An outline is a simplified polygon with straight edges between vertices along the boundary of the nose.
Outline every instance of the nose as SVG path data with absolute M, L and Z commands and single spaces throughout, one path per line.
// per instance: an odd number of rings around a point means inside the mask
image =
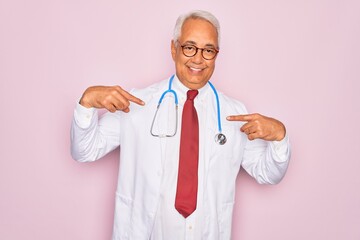
M 199 48 L 197 52 L 192 58 L 193 62 L 198 64 L 202 63 L 204 59 L 203 60 L 202 54 L 202 50 L 200 49 Z

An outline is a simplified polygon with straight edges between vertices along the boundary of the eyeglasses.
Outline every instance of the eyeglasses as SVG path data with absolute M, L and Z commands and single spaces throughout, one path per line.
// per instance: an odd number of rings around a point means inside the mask
M 203 58 L 207 60 L 211 60 L 215 58 L 219 51 L 217 49 L 208 47 L 209 48 L 199 48 L 193 45 L 189 44 L 184 44 L 186 45 L 181 45 L 182 50 L 183 54 L 187 57 L 192 57 L 196 55 L 199 49 L 200 51 L 201 49 L 201 54 Z

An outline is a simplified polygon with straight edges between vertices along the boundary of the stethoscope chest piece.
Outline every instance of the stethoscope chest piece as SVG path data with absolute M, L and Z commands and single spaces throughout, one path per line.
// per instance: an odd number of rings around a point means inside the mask
M 224 145 L 226 143 L 227 139 L 225 135 L 221 133 L 219 133 L 215 135 L 215 142 L 220 145 Z

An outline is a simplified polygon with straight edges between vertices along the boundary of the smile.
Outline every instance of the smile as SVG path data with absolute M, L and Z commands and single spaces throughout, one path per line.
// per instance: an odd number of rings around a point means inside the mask
M 204 70 L 203 68 L 197 68 L 189 67 L 189 69 L 196 72 L 200 72 Z

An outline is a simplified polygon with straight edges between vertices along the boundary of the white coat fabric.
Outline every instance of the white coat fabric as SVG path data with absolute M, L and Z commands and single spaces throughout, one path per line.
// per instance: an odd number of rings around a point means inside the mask
M 159 240 L 165 239 L 161 229 L 154 229 L 158 224 L 159 213 L 162 203 L 160 197 L 163 193 L 162 185 L 164 180 L 164 164 L 169 156 L 167 149 L 179 148 L 173 145 L 173 139 L 153 137 L 150 133 L 150 129 L 158 102 L 162 93 L 168 89 L 169 80 L 167 79 L 144 89 L 134 90 L 130 93 L 146 102 L 145 106 L 131 104 L 129 114 L 119 111 L 115 113 L 107 113 L 99 119 L 96 109 L 87 109 L 78 104 L 75 110 L 71 131 L 71 150 L 73 158 L 81 162 L 95 161 L 120 146 L 120 163 L 114 221 L 113 240 L 137 239 L 142 240 L 154 239 Z M 198 208 L 203 210 L 197 217 L 201 219 L 201 231 L 195 239 L 220 240 L 231 238 L 232 215 L 235 195 L 235 182 L 241 166 L 260 183 L 274 184 L 279 182 L 285 174 L 290 157 L 290 147 L 287 135 L 281 142 L 268 142 L 260 140 L 249 141 L 246 135 L 239 131 L 244 122 L 230 122 L 225 119 L 228 115 L 248 114 L 243 104 L 218 92 L 221 109 L 222 129 L 228 140 L 225 145 L 215 144 L 214 137 L 218 132 L 217 117 L 217 108 L 215 96 L 208 84 L 199 91 L 199 100 L 195 99 L 195 107 L 201 109 L 198 113 L 200 130 L 200 149 L 199 166 L 203 169 L 199 173 L 199 180 L 201 196 L 198 195 Z M 164 100 L 159 114 L 154 125 L 154 132 L 171 132 L 175 123 L 174 100 L 173 95 L 167 94 Z M 178 129 L 176 136 L 180 134 L 182 105 L 186 101 L 184 87 L 175 75 L 173 89 L 178 92 L 179 102 Z M 177 232 L 173 236 L 180 236 Z

